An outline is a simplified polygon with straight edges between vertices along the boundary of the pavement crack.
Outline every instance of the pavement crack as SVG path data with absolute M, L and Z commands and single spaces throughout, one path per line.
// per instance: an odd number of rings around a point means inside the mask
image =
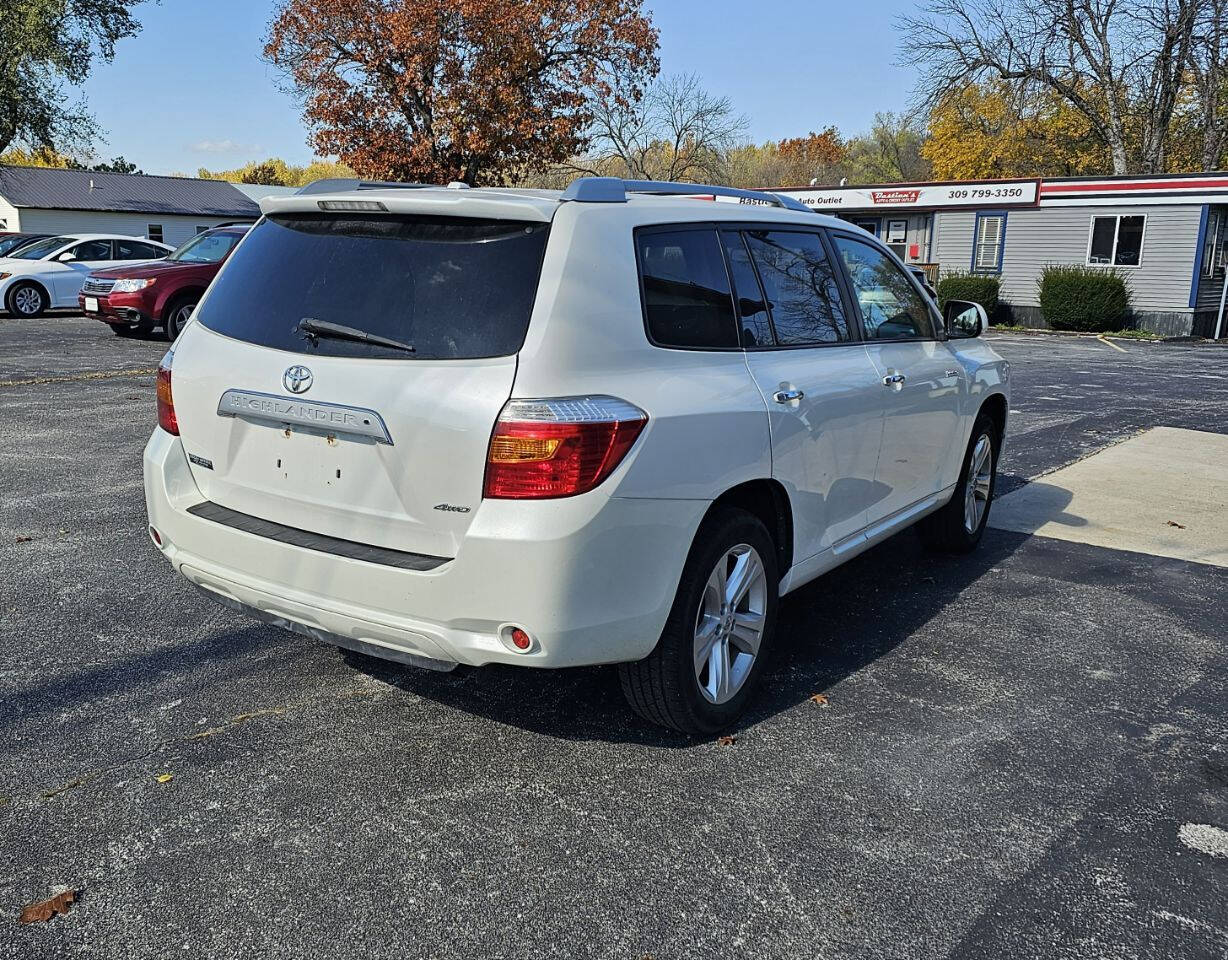
M 120 370 L 92 371 L 69 375 L 37 377 L 21 379 L 0 380 L 0 388 L 6 388 L 36 385 L 65 383 L 152 375 L 157 372 L 157 367 Z

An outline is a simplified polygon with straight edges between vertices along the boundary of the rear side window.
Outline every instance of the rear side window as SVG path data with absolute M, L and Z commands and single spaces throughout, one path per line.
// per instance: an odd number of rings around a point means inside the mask
M 817 233 L 784 231 L 750 231 L 745 234 L 768 300 L 777 343 L 782 346 L 844 342 L 849 340 L 848 326 L 832 264 L 827 255 L 821 238 Z
M 669 347 L 698 349 L 737 348 L 738 342 L 728 276 L 716 229 L 637 233 L 637 248 L 643 287 L 643 299 L 649 335 L 654 344 Z
M 362 218 L 289 213 L 260 221 L 232 256 L 196 315 L 202 324 L 222 334 L 260 345 L 304 354 L 389 359 L 469 359 L 512 355 L 520 349 L 527 333 L 548 234 L 547 224 L 470 218 L 387 216 Z M 304 319 L 347 328 L 412 346 L 412 353 L 394 347 L 327 335 L 313 337 L 299 328 Z
M 740 321 L 742 346 L 749 348 L 772 346 L 775 342 L 768 317 L 767 305 L 743 238 L 739 232 L 722 231 L 721 235 L 728 259 Z

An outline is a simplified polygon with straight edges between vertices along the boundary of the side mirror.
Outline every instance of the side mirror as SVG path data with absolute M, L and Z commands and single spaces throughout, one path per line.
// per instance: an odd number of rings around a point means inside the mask
M 67 250 L 58 255 L 55 259 L 58 262 L 65 263 L 74 262 L 77 258 L 76 253 L 72 250 Z
M 944 309 L 944 320 L 949 339 L 969 339 L 979 337 L 989 326 L 987 314 L 982 304 L 969 301 L 950 300 L 946 302 Z

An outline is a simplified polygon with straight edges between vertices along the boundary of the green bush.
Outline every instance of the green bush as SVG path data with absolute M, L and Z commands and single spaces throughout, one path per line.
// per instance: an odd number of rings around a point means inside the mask
M 991 324 L 1000 325 L 1009 323 L 1010 319 L 1009 305 L 999 300 L 1000 290 L 1000 278 L 996 275 L 957 272 L 944 275 L 939 282 L 937 288 L 939 307 L 944 310 L 948 300 L 962 300 L 976 302 L 983 306 Z
M 999 304 L 1000 278 L 996 275 L 965 273 L 949 273 L 941 278 L 936 289 L 940 308 L 945 309 L 946 302 L 950 300 L 972 301 L 981 304 L 989 315 L 993 316 Z
M 1057 330 L 1100 332 L 1122 329 L 1127 326 L 1130 307 L 1130 293 L 1122 276 L 1114 270 L 1088 266 L 1062 266 L 1050 265 L 1043 269 L 1040 281 L 1040 304 L 1042 315 L 1050 327 Z

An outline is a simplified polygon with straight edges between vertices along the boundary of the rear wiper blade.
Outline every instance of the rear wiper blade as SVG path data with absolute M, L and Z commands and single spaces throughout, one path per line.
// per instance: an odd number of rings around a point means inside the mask
M 369 333 L 360 329 L 340 324 L 304 316 L 297 326 L 297 330 L 308 335 L 310 340 L 323 336 L 340 339 L 346 339 L 400 350 L 406 352 L 416 352 L 416 348 L 411 344 Z

